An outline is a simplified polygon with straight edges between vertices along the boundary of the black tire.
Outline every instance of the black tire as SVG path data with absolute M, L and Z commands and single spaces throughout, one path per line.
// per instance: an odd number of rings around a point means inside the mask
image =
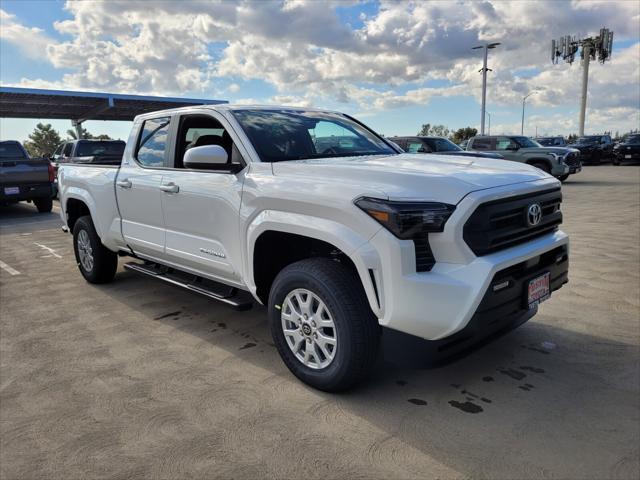
M 614 166 L 620 166 L 620 162 L 621 163 L 619 160 L 615 159 L 614 159 L 612 163 L 613 163 Z
M 597 151 L 592 154 L 592 156 L 591 163 L 594 165 L 600 165 L 602 162 L 602 155 L 600 151 Z
M 113 280 L 117 268 L 118 258 L 117 254 L 106 248 L 102 243 L 96 231 L 90 216 L 83 216 L 76 221 L 73 228 L 73 242 L 76 261 L 80 271 L 85 279 L 90 283 L 98 284 L 107 283 Z M 90 269 L 82 263 L 79 250 L 79 238 L 82 232 L 86 232 L 91 249 L 92 265 Z
M 34 204 L 36 207 L 39 213 L 48 213 L 52 211 L 53 204 L 53 200 L 50 196 L 49 198 L 42 198 L 34 199 Z
M 353 386 L 367 377 L 376 359 L 380 340 L 380 328 L 377 320 L 370 308 L 359 278 L 347 267 L 336 261 L 323 258 L 311 258 L 294 263 L 284 268 L 277 276 L 271 288 L 269 299 L 269 319 L 274 342 L 285 364 L 293 374 L 305 383 L 320 390 L 331 392 L 343 391 Z M 296 357 L 284 336 L 281 317 L 284 300 L 291 291 L 302 288 L 308 290 L 321 299 L 329 311 L 335 325 L 337 341 L 333 360 L 326 367 L 315 369 L 305 365 Z
M 531 165 L 542 170 L 547 173 L 550 174 L 550 168 L 547 163 L 541 162 L 533 162 L 529 165 Z
M 563 175 L 559 177 L 558 176 L 558 181 L 559 180 L 564 183 L 569 177 L 569 174 L 564 174 L 566 175 Z

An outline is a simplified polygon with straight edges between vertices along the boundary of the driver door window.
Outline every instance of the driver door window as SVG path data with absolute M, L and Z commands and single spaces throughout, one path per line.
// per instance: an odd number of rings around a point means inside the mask
M 430 152 L 430 150 L 425 144 L 424 146 L 422 142 L 416 141 L 409 141 L 407 147 L 406 152 L 409 153 L 426 153 Z
M 514 150 L 512 149 L 518 148 L 517 147 L 516 143 L 507 137 L 498 137 L 496 141 L 496 150 L 501 151 Z

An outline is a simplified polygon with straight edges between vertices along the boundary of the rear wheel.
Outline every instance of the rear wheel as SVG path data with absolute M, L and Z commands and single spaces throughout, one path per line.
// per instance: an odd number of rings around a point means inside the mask
M 97 284 L 110 282 L 114 278 L 117 267 L 117 254 L 106 248 L 102 243 L 96 231 L 90 216 L 82 216 L 75 222 L 73 230 L 74 250 L 77 263 L 80 270 L 83 276 L 88 282 Z
M 39 213 L 48 213 L 52 211 L 53 203 L 53 199 L 50 197 L 46 198 L 39 198 L 34 200 L 34 203 Z
M 269 316 L 274 342 L 283 360 L 292 373 L 302 381 L 315 388 L 326 391 L 340 391 L 350 388 L 367 376 L 376 358 L 379 344 L 379 326 L 376 318 L 369 307 L 362 285 L 356 275 L 345 266 L 335 261 L 323 258 L 313 258 L 300 261 L 285 267 L 277 276 L 271 289 L 269 300 Z

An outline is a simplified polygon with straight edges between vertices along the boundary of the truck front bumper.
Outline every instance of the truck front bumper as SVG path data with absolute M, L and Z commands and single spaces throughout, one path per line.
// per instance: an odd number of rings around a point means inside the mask
M 571 173 L 570 170 L 570 166 L 569 166 L 562 162 L 560 162 L 554 165 L 553 165 L 551 173 L 553 176 L 558 177 Z
M 568 236 L 559 230 L 529 242 L 488 255 L 477 257 L 467 265 L 442 263 L 436 263 L 431 272 L 407 273 L 403 266 L 407 267 L 414 249 L 411 245 L 395 259 L 383 260 L 382 270 L 387 271 L 382 278 L 376 274 L 381 305 L 378 317 L 381 325 L 428 340 L 439 340 L 450 336 L 462 330 L 474 320 L 475 325 L 486 326 L 505 317 L 527 313 L 525 293 L 528 281 L 547 271 L 551 273 L 551 291 L 556 290 L 567 282 L 568 264 Z M 507 281 L 507 287 L 495 289 Z M 375 236 L 371 242 L 377 243 Z

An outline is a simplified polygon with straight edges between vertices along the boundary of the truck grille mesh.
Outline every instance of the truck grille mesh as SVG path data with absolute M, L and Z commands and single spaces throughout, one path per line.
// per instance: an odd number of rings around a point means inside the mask
M 573 152 L 575 153 L 571 153 L 565 158 L 564 163 L 565 163 L 569 166 L 578 166 L 580 163 L 580 153 L 578 152 Z
M 464 227 L 463 236 L 465 241 L 474 253 L 479 256 L 491 253 L 523 243 L 556 230 L 562 222 L 562 215 L 560 208 L 562 198 L 561 189 L 557 188 L 540 192 L 497 200 L 480 205 L 467 221 Z M 530 205 L 535 203 L 539 204 L 542 209 L 542 218 L 536 226 L 530 226 L 527 221 L 527 211 Z

